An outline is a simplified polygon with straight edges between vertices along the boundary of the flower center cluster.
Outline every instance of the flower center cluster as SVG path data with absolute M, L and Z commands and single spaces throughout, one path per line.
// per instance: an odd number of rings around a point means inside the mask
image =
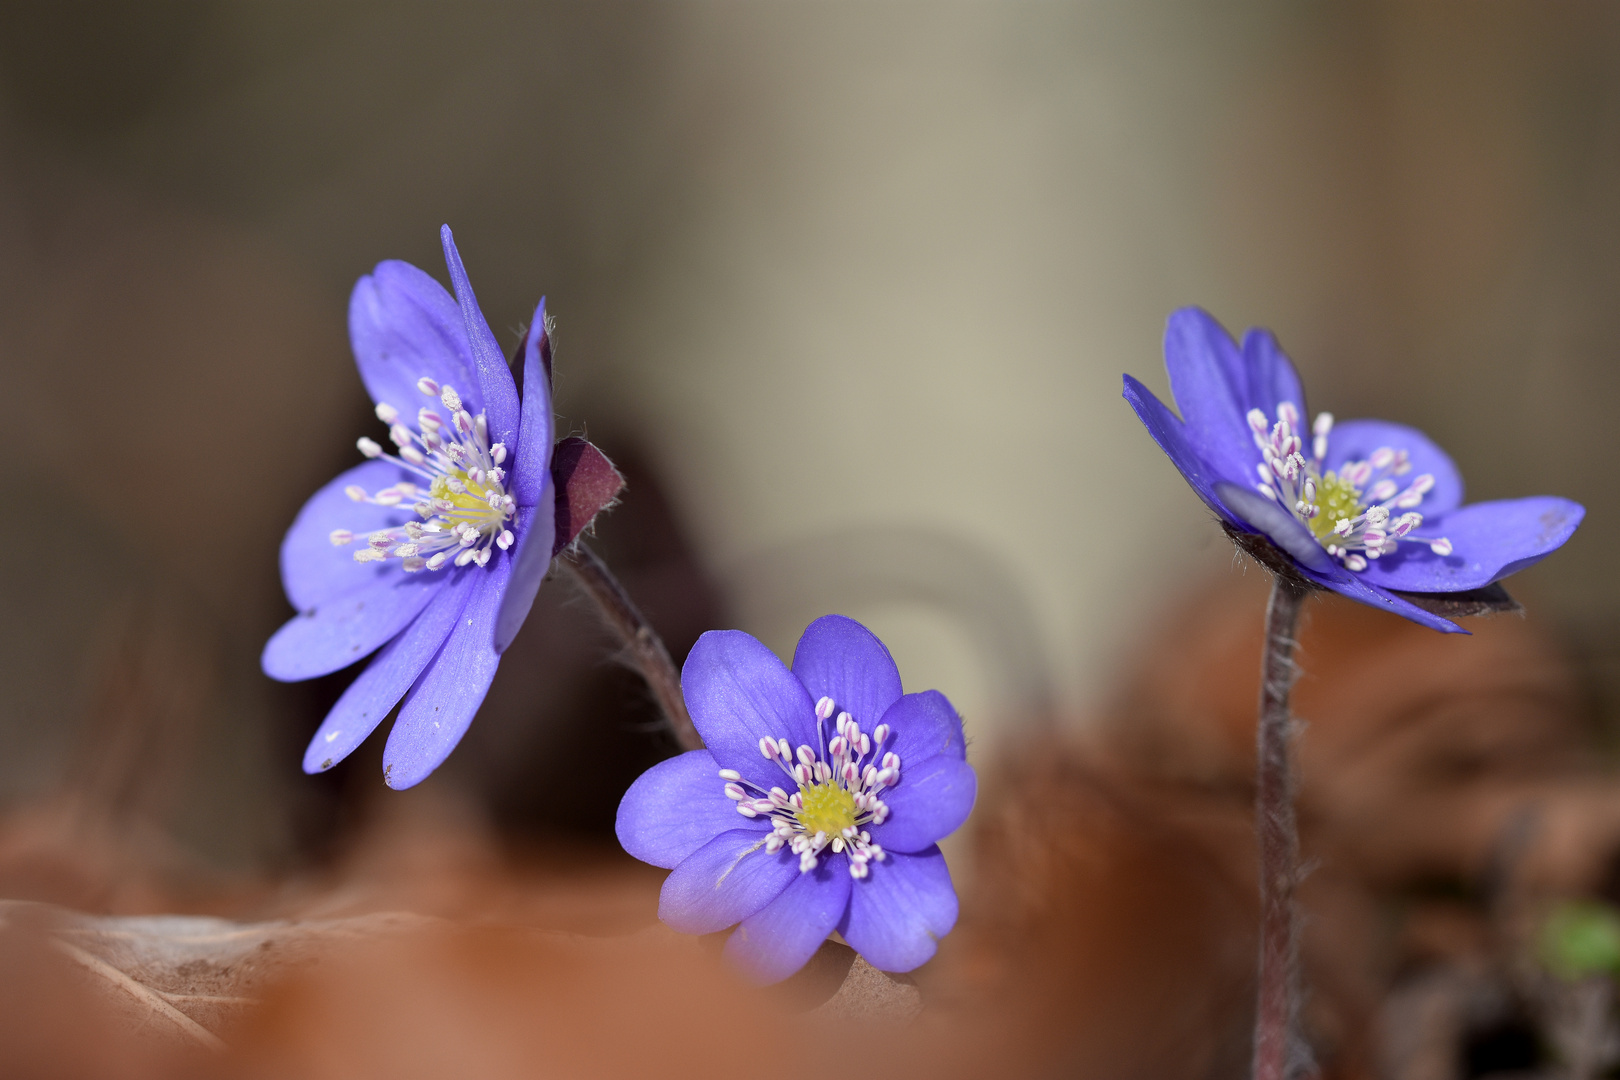
M 1425 543 L 1438 555 L 1450 555 L 1453 545 L 1444 537 L 1425 538 L 1412 533 L 1424 519 L 1415 509 L 1435 484 L 1432 474 L 1421 474 L 1402 484 L 1411 467 L 1408 450 L 1380 447 L 1365 460 L 1345 462 L 1337 471 L 1323 471 L 1328 439 L 1335 419 L 1328 413 L 1318 414 L 1312 427 L 1312 457 L 1304 457 L 1297 406 L 1285 401 L 1278 404 L 1275 424 L 1258 409 L 1251 409 L 1246 418 L 1262 457 L 1256 489 L 1280 504 L 1307 527 L 1326 551 L 1353 572 L 1365 570 L 1369 561 L 1394 552 L 1402 538 Z
M 869 862 L 883 862 L 886 853 L 861 826 L 883 824 L 890 811 L 879 795 L 900 781 L 899 755 L 881 750 L 891 731 L 882 723 L 868 736 L 848 712 L 838 712 L 835 737 L 826 742 L 824 723 L 834 716 L 835 702 L 824 696 L 816 705 L 819 750 L 803 744 L 795 752 L 786 739 L 761 738 L 759 745 L 762 756 L 778 765 L 797 787 L 791 795 L 780 786 L 768 790 L 743 779 L 736 770 L 720 769 L 727 797 L 737 802 L 737 811 L 745 817 L 769 816 L 773 830 L 762 845 L 772 854 L 786 847 L 799 856 L 801 873 L 815 869 L 822 850 L 848 854 L 850 875 L 857 880 L 869 876 Z
M 368 534 L 365 547 L 355 552 L 356 562 L 368 562 L 399 558 L 404 571 L 439 570 L 448 565 L 487 564 L 495 548 L 506 550 L 516 541 L 506 522 L 516 515 L 515 499 L 504 488 L 507 449 L 503 443 L 489 444 L 486 416 L 469 414 L 456 391 L 425 376 L 416 383 L 423 394 L 440 402 L 449 414 L 449 419 L 427 407 L 419 409 L 415 433 L 400 421 L 400 412 L 387 402 L 376 405 L 376 416 L 390 426 L 390 439 L 398 449 L 397 455 L 387 454 L 376 441 L 362 436 L 356 445 L 367 458 L 384 458 L 422 478 L 424 486 L 405 480 L 371 494 L 356 484 L 345 489 L 351 500 L 389 506 L 411 502 L 421 521 Z M 356 539 L 354 532 L 338 529 L 329 534 L 332 544 L 343 547 Z

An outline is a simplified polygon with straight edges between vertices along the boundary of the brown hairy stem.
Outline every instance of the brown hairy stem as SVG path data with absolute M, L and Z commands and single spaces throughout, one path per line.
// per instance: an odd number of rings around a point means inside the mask
M 1299 1005 L 1298 920 L 1295 902 L 1299 849 L 1291 770 L 1292 721 L 1288 702 L 1297 671 L 1293 658 L 1296 628 L 1308 587 L 1293 577 L 1275 574 L 1267 613 L 1257 744 L 1256 825 L 1259 854 L 1260 939 L 1258 993 L 1252 1073 L 1255 1080 L 1289 1080 L 1309 1071 L 1309 1055 L 1297 1030 Z
M 633 658 L 636 667 L 652 692 L 678 745 L 684 750 L 701 749 L 704 745 L 684 704 L 679 673 L 661 639 L 642 615 L 620 583 L 600 557 L 582 544 L 576 543 L 559 554 L 558 561 L 572 571 L 575 579 L 596 604 L 601 613 Z

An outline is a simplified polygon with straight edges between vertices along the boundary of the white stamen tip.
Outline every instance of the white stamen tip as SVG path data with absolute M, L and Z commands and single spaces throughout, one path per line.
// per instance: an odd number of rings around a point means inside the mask
M 357 485 L 349 485 L 345 487 L 345 493 L 352 501 L 361 502 L 367 501 L 368 496 L 363 488 Z
M 384 424 L 393 425 L 399 416 L 398 410 L 391 405 L 385 402 L 380 402 L 375 407 L 375 414 Z
M 1449 539 L 1443 537 L 1428 541 L 1431 551 L 1435 554 L 1443 557 L 1451 555 L 1453 551 L 1453 545 Z
M 818 718 L 823 721 L 832 716 L 835 704 L 830 697 L 824 696 L 817 701 L 815 708 L 815 713 Z
M 355 539 L 355 534 L 351 531 L 343 529 L 337 529 L 332 531 L 329 535 L 330 542 L 335 546 L 344 546 L 349 544 Z
M 383 451 L 381 445 L 367 437 L 362 437 L 357 440 L 357 447 L 362 454 L 368 458 L 376 458 L 382 455 Z
M 453 413 L 459 412 L 462 408 L 462 400 L 459 394 L 449 385 L 443 385 L 439 397 L 445 407 Z

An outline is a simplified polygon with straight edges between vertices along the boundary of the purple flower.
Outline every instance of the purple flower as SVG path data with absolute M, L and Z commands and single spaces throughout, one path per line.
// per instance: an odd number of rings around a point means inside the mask
M 1268 331 L 1247 330 L 1240 347 L 1208 313 L 1189 307 L 1170 317 L 1165 340 L 1166 365 L 1181 420 L 1130 375 L 1124 376 L 1124 397 L 1194 490 L 1236 535 L 1267 540 L 1287 569 L 1319 586 L 1445 632 L 1467 632 L 1431 611 L 1448 595 L 1474 593 L 1536 562 L 1566 542 L 1582 520 L 1584 508 L 1568 499 L 1544 496 L 1462 505 L 1463 481 L 1449 457 L 1418 430 L 1379 420 L 1336 421 L 1324 412 L 1305 430 L 1305 397 L 1296 370 Z
M 947 699 L 935 690 L 903 695 L 899 673 L 885 645 L 865 627 L 843 616 L 826 616 L 809 625 L 798 643 L 791 671 L 758 640 L 740 631 L 710 631 L 701 637 L 684 664 L 682 684 L 687 706 L 707 746 L 655 765 L 631 786 L 618 810 L 617 834 L 625 849 L 640 860 L 673 870 L 662 889 L 659 918 L 679 931 L 703 935 L 740 924 L 725 946 L 727 955 L 758 982 L 776 982 L 799 969 L 834 929 L 874 967 L 907 972 L 927 961 L 957 918 L 957 899 L 937 841 L 962 825 L 974 803 L 977 777 L 966 762 L 961 720 Z
M 424 271 L 400 261 L 382 262 L 353 289 L 349 313 L 350 337 L 360 373 L 395 451 L 362 436 L 357 445 L 368 461 L 337 476 L 304 505 L 281 546 L 281 570 L 287 598 L 299 612 L 270 639 L 261 658 L 265 673 L 282 681 L 296 681 L 328 674 L 377 653 L 329 713 L 304 756 L 305 772 L 324 771 L 353 751 L 403 698 L 383 756 L 385 777 L 392 788 L 413 787 L 442 762 L 461 738 L 486 694 L 502 653 L 525 619 L 553 554 L 555 498 L 551 468 L 553 433 L 543 300 L 533 319 L 524 348 L 524 391 L 521 401 L 510 369 L 479 308 L 447 225 L 440 232 L 455 298 Z

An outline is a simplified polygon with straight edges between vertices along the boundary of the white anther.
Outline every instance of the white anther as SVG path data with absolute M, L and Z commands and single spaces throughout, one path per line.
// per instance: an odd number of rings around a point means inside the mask
M 848 742 L 842 734 L 834 738 L 828 745 L 828 753 L 835 757 L 843 756 L 848 751 Z
M 1258 438 L 1266 435 L 1271 426 L 1264 413 L 1257 408 L 1253 408 L 1247 413 L 1246 418 L 1251 429 Z
M 1260 463 L 1256 467 L 1260 482 L 1264 484 L 1268 483 L 1274 479 L 1274 475 L 1270 466 L 1266 463 Z
M 475 559 L 479 566 L 487 566 L 492 556 L 491 548 L 485 547 L 479 549 L 476 554 Z
M 473 418 L 464 408 L 455 412 L 453 418 L 453 423 L 457 430 L 463 433 L 471 433 L 473 429 Z
M 778 738 L 777 743 L 778 755 L 783 761 L 792 761 L 789 743 L 785 738 Z
M 380 561 L 386 558 L 384 553 L 373 548 L 368 547 L 355 551 L 354 558 L 356 562 L 364 563 L 374 561 Z
M 425 455 L 419 450 L 414 447 L 406 446 L 400 448 L 399 455 L 402 459 L 414 465 L 421 466 L 425 464 Z
M 376 504 L 387 506 L 394 506 L 403 501 L 403 494 L 396 488 L 388 488 L 378 491 L 373 500 Z
M 473 425 L 476 437 L 481 444 L 487 443 L 487 437 L 488 435 L 486 414 L 480 412 L 473 420 Z
M 817 859 L 814 853 L 810 851 L 805 851 L 800 858 L 800 873 L 806 873 L 812 871 L 817 867 Z
M 496 539 L 496 543 L 502 551 L 510 549 L 515 541 L 514 534 L 509 530 L 504 530 Z
M 462 409 L 462 400 L 459 394 L 449 385 L 443 385 L 438 396 L 446 408 L 454 413 Z
M 419 544 L 407 543 L 401 545 L 394 550 L 393 554 L 398 557 L 405 558 L 417 555 L 420 550 Z
M 737 781 L 741 779 L 741 774 L 735 770 L 727 769 L 722 769 L 717 773 L 721 778 L 730 781 Z
M 347 485 L 344 490 L 346 495 L 352 500 L 358 502 L 363 502 L 368 500 L 368 496 L 363 488 L 357 485 Z
M 765 841 L 765 849 L 768 854 L 773 854 L 781 850 L 785 843 L 781 835 L 774 833 Z
M 1348 569 L 1358 572 L 1366 569 L 1367 565 L 1367 560 L 1359 555 L 1355 554 L 1351 554 L 1345 557 L 1345 564 Z
M 758 813 L 752 806 L 742 803 L 737 803 L 736 808 L 737 812 L 746 817 L 751 819 L 757 817 Z
M 861 756 L 865 756 L 871 752 L 872 741 L 865 733 L 861 733 L 859 740 L 859 751 Z
M 1316 417 L 1313 424 L 1313 434 L 1319 437 L 1324 437 L 1330 433 L 1334 424 L 1334 418 L 1332 414 L 1324 411 L 1319 413 Z
M 1343 536 L 1347 536 L 1353 528 L 1352 523 L 1350 519 L 1341 517 L 1334 527 L 1333 531 L 1336 535 Z
M 883 768 L 898 770 L 902 761 L 896 753 L 890 752 L 884 755 L 881 762 Z
M 498 465 L 504 463 L 507 456 L 507 448 L 504 443 L 497 443 L 490 449 L 490 455 L 493 461 Z
M 1256 488 L 1261 494 L 1274 501 L 1278 500 L 1277 492 L 1269 485 L 1264 483 L 1257 483 Z
M 1374 470 L 1381 471 L 1390 467 L 1395 462 L 1395 451 L 1389 447 L 1380 447 L 1370 455 L 1369 462 Z
M 849 865 L 849 872 L 852 878 L 859 880 L 867 877 L 870 872 L 864 860 L 856 860 L 852 858 Z
M 401 566 L 402 570 L 408 573 L 418 572 L 424 569 L 426 563 L 421 557 L 413 556 L 402 558 Z
M 1453 551 L 1453 545 L 1449 539 L 1443 537 L 1427 541 L 1433 553 L 1442 557 L 1451 555 Z
M 329 535 L 329 539 L 333 546 L 345 546 L 351 543 L 355 539 L 355 534 L 351 531 L 343 529 L 335 529 Z
M 807 745 L 802 745 L 798 748 L 796 756 L 799 762 L 808 766 L 816 762 L 816 756 L 812 748 Z
M 786 808 L 789 804 L 789 797 L 785 791 L 779 787 L 772 787 L 769 793 L 769 798 L 772 803 L 781 808 Z
M 1286 400 L 1278 403 L 1277 414 L 1282 421 L 1288 424 L 1290 429 L 1298 429 L 1300 416 L 1297 407 L 1291 402 Z
M 450 557 L 448 552 L 440 552 L 428 558 L 426 565 L 428 569 L 436 571 L 443 568 L 448 561 Z
M 831 846 L 833 853 L 841 853 L 846 843 L 842 837 L 836 837 L 832 841 Z
M 838 719 L 838 729 L 840 733 L 844 732 L 845 727 L 853 722 L 853 717 L 848 711 L 839 712 Z
M 854 784 L 858 778 L 858 770 L 856 765 L 852 762 L 845 764 L 841 771 L 841 775 L 846 784 Z
M 727 798 L 735 801 L 745 799 L 747 795 L 744 789 L 738 783 L 727 783 L 724 788 L 724 792 Z
M 874 844 L 869 844 L 867 851 L 868 857 L 875 861 L 881 862 L 885 860 L 886 856 L 886 852 L 880 845 Z M 863 838 L 867 835 L 863 832 Z
M 1381 503 L 1390 499 L 1398 492 L 1398 486 L 1393 479 L 1387 477 L 1374 484 L 1367 494 L 1369 502 Z
M 836 705 L 830 697 L 824 696 L 817 701 L 815 708 L 815 714 L 819 720 L 824 721 L 833 715 L 832 714 Z
M 363 436 L 357 440 L 357 447 L 362 454 L 368 458 L 376 458 L 382 455 L 383 451 L 382 447 L 375 441 L 367 437 Z
M 811 786 L 814 782 L 813 774 L 809 766 L 801 764 L 794 766 L 793 773 L 795 779 L 801 787 L 806 787 Z
M 470 548 L 465 548 L 454 558 L 455 565 L 459 567 L 464 567 L 471 563 L 476 557 L 478 553 L 476 549 Z
M 438 383 L 430 377 L 424 376 L 417 381 L 417 388 L 424 394 L 430 397 L 438 397 L 440 393 L 440 388 Z
M 1382 528 L 1390 516 L 1389 510 L 1382 506 L 1372 506 L 1367 509 L 1365 516 L 1369 525 L 1374 528 Z
M 768 737 L 762 737 L 759 741 L 759 748 L 761 753 L 766 759 L 774 761 L 779 759 L 780 755 L 775 742 Z

